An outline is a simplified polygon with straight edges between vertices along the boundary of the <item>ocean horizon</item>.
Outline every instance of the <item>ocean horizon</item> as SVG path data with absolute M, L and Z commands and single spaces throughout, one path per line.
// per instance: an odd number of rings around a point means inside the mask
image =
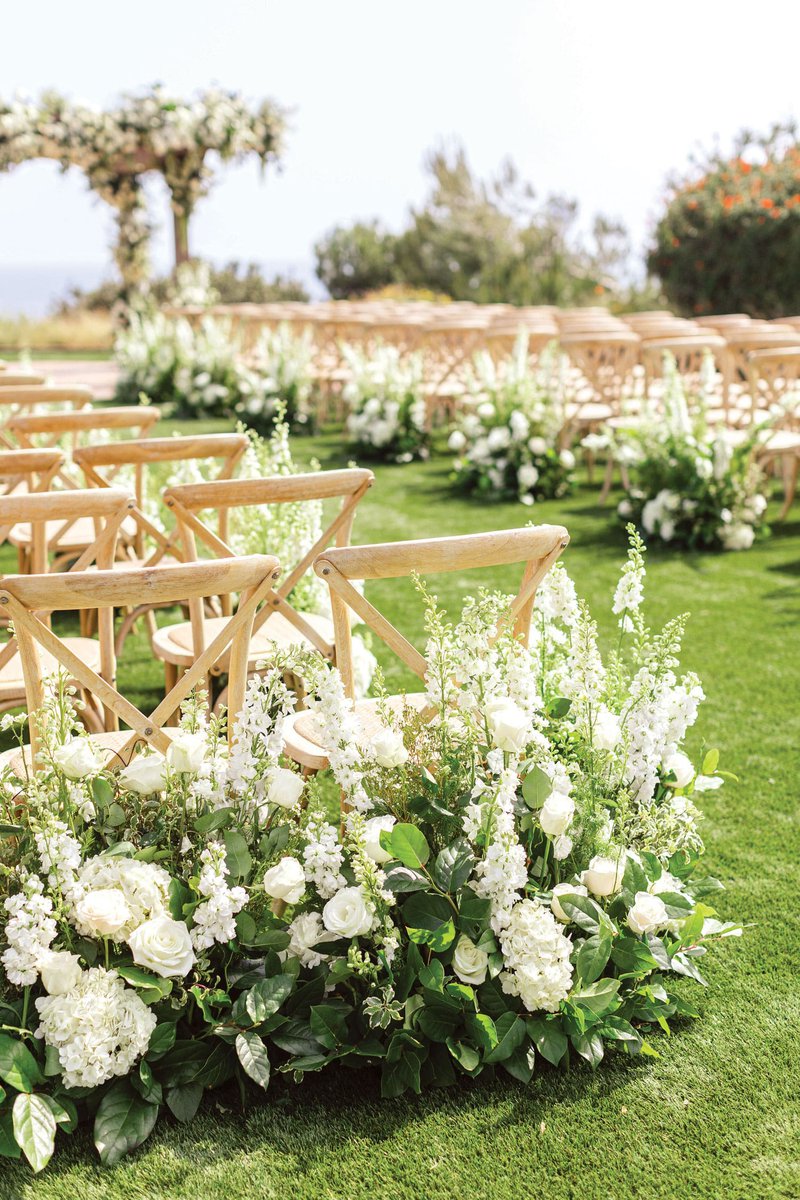
M 35 319 L 47 316 L 59 302 L 67 298 L 72 288 L 90 289 L 115 276 L 115 267 L 109 262 L 36 264 L 0 264 L 0 317 L 22 316 Z M 258 263 L 267 278 L 277 275 L 290 276 L 303 284 L 315 300 L 324 296 L 324 290 L 316 277 L 311 263 L 280 261 L 275 260 Z

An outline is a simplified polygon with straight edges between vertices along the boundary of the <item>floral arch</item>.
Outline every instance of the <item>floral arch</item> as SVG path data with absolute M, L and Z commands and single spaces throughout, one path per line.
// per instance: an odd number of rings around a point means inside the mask
M 115 259 L 127 289 L 141 287 L 149 276 L 149 240 L 151 229 L 143 187 L 143 175 L 159 171 L 169 188 L 173 215 L 176 265 L 189 259 L 188 223 L 195 206 L 209 190 L 214 173 L 205 158 L 213 150 L 223 161 L 238 160 L 255 153 L 264 167 L 280 158 L 285 127 L 285 112 L 268 99 L 252 109 L 240 95 L 214 87 L 188 100 L 175 99 L 158 84 L 145 93 L 124 95 L 117 107 L 103 112 L 48 91 L 37 102 L 16 98 L 11 103 L 0 102 L 0 172 L 37 157 L 57 160 L 64 170 L 74 166 L 84 171 L 91 189 L 115 209 L 118 229 Z

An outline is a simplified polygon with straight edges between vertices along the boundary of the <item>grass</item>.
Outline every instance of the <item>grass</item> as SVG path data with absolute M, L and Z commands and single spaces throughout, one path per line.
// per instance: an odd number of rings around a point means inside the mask
M 34 319 L 20 315 L 16 316 L 0 315 L 0 353 L 10 358 L 21 351 L 30 351 L 35 357 L 38 350 L 62 355 L 66 352 L 80 353 L 82 357 L 94 357 L 94 352 L 103 352 L 104 356 L 110 352 L 113 340 L 113 330 L 110 314 L 101 312 L 81 312 L 75 314 L 59 316 L 55 315 Z
M 237 1200 L 242 1197 L 306 1200 L 513 1200 L 534 1195 L 556 1200 L 796 1199 L 800 1194 L 797 1081 L 800 1016 L 800 840 L 797 817 L 800 729 L 800 587 L 800 525 L 796 511 L 772 538 L 743 555 L 683 555 L 652 551 L 648 565 L 649 613 L 653 625 L 680 611 L 691 611 L 683 664 L 699 672 L 708 696 L 689 746 L 716 745 L 741 782 L 705 795 L 707 864 L 728 886 L 718 905 L 724 916 L 755 925 L 741 938 L 722 943 L 708 963 L 709 990 L 691 987 L 703 1017 L 654 1040 L 661 1058 L 637 1062 L 613 1057 L 594 1073 L 579 1065 L 566 1074 L 540 1069 L 528 1090 L 503 1078 L 398 1101 L 380 1101 L 376 1076 L 344 1069 L 295 1084 L 282 1076 L 242 1115 L 232 1093 L 211 1095 L 194 1124 L 183 1128 L 167 1117 L 144 1148 L 113 1171 L 100 1169 L 87 1134 L 63 1140 L 51 1165 L 36 1179 L 20 1164 L 0 1165 L 0 1200 Z M 447 459 L 437 458 L 427 464 L 376 468 L 377 482 L 357 517 L 353 540 L 372 541 L 510 527 L 532 516 L 516 504 L 487 505 L 449 494 Z M 609 600 L 624 551 L 624 535 L 585 482 L 571 497 L 535 507 L 536 520 L 564 522 L 573 537 L 564 559 L 609 639 L 614 635 Z M 419 642 L 422 626 L 415 597 L 390 581 L 369 593 Z M 131 642 L 120 672 L 121 687 L 154 695 L 161 681 L 142 644 Z M 318 457 L 324 466 L 342 465 L 347 457 L 333 435 L 296 441 L 298 458 Z M 475 577 L 443 577 L 435 581 L 440 598 L 454 611 Z M 386 672 L 393 684 L 410 681 L 394 667 Z M 512 576 L 496 572 L 494 581 L 511 585 Z

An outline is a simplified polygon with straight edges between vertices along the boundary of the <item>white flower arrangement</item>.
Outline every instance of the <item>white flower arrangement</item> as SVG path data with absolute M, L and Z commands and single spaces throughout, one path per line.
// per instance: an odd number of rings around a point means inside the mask
M 610 440 L 616 457 L 625 463 L 630 484 L 617 512 L 626 523 L 632 521 L 647 537 L 672 545 L 694 549 L 744 550 L 751 547 L 762 528 L 767 501 L 761 490 L 763 479 L 752 454 L 766 425 L 757 425 L 744 439 L 721 425 L 711 426 L 706 419 L 706 395 L 690 396 L 672 358 L 666 356 L 662 404 L 649 404 L 629 425 L 618 428 Z
M 537 1057 L 557 1066 L 575 1055 L 596 1066 L 615 1045 L 632 1054 L 647 1050 L 650 1031 L 698 1014 L 671 981 L 677 974 L 704 983 L 699 967 L 711 942 L 741 931 L 718 920 L 708 901 L 719 885 L 694 873 L 702 854 L 695 797 L 725 780 L 712 750 L 698 769 L 682 747 L 703 696 L 697 677 L 677 674 L 682 620 L 653 635 L 644 624 L 644 548 L 636 536 L 612 604 L 620 625 L 616 651 L 604 662 L 593 623 L 562 565 L 552 569 L 537 594 L 529 647 L 502 624 L 509 598 L 487 592 L 470 601 L 454 626 L 426 593 L 428 712 L 393 708 L 379 695 L 382 729 L 368 737 L 335 669 L 312 655 L 287 655 L 250 680 L 229 755 L 220 718 L 208 718 L 197 697 L 186 702 L 173 752 L 147 783 L 92 765 L 75 781 L 59 766 L 58 746 L 81 735 L 62 685 L 38 717 L 46 743 L 39 769 L 24 779 L 4 771 L 0 818 L 15 834 L 4 852 L 1 997 L 5 1012 L 2 1042 L 16 1065 L 0 1114 L 31 1104 L 73 1104 L 64 1089 L 88 1087 L 98 1149 L 107 1163 L 139 1143 L 187 1085 L 212 1086 L 235 1076 L 266 1088 L 272 1068 L 299 1077 L 345 1059 L 380 1067 L 385 1097 L 501 1067 L 517 1081 L 530 1082 Z M 306 782 L 281 760 L 282 727 L 295 702 L 283 679 L 299 673 L 346 812 L 337 828 L 323 777 Z M 21 1148 L 38 1167 L 53 1150 L 54 1139 L 33 1145 L 22 1121 L 13 1123 Z M 42 851 L 47 830 L 67 849 L 67 868 Z
M 468 382 L 468 394 L 460 422 L 449 438 L 449 449 L 457 454 L 454 479 L 460 488 L 493 498 L 516 498 L 528 506 L 538 498 L 554 498 L 567 492 L 575 459 L 570 449 L 559 447 L 559 436 L 565 424 L 568 389 L 565 363 L 553 347 L 542 354 L 534 367 L 530 361 L 526 336 L 521 333 L 509 358 L 497 365 L 487 351 L 476 352 Z
M 396 346 L 377 343 L 366 351 L 346 344 L 341 347 L 342 355 L 349 373 L 349 379 L 343 390 L 343 397 L 350 409 L 345 427 L 349 440 L 366 455 L 403 463 L 428 456 L 428 436 L 426 426 L 426 408 L 423 390 L 424 376 L 422 356 L 417 353 L 403 355 Z

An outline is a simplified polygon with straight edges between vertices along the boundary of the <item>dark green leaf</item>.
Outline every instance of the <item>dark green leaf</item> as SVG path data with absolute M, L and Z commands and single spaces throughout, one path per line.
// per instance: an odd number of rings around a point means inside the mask
M 165 997 L 171 993 L 173 985 L 172 981 L 156 975 L 135 965 L 121 964 L 115 968 L 119 976 L 138 989 L 144 989 L 157 992 L 160 996 Z
M 21 1150 L 14 1135 L 12 1111 L 8 1109 L 0 1113 L 0 1157 L 19 1159 L 21 1155 Z
M 381 1097 L 386 1098 L 396 1098 L 409 1089 L 418 1095 L 421 1091 L 420 1076 L 420 1061 L 416 1054 L 408 1053 L 395 1060 L 384 1062 L 381 1077 Z
M 243 879 L 249 875 L 252 865 L 252 859 L 245 839 L 242 834 L 235 830 L 226 830 L 223 835 L 226 857 L 226 862 L 232 879 Z
M 514 1013 L 508 1012 L 501 1015 L 496 1022 L 497 1045 L 485 1056 L 486 1063 L 499 1063 L 510 1057 L 522 1044 L 525 1038 L 526 1030 L 525 1022 Z
M 442 962 L 438 959 L 432 958 L 430 963 L 422 966 L 419 971 L 419 978 L 424 987 L 439 992 L 443 991 L 445 974 Z
M 45 1080 L 37 1061 L 23 1042 L 5 1034 L 0 1034 L 0 1078 L 10 1086 L 20 1092 L 30 1092 L 38 1084 Z
M 560 1063 L 568 1047 L 568 1040 L 560 1028 L 558 1021 L 535 1018 L 529 1018 L 526 1023 L 527 1030 L 536 1048 L 543 1057 L 555 1067 Z
M 412 892 L 426 889 L 429 885 L 429 880 L 423 873 L 401 865 L 396 865 L 386 872 L 384 886 L 390 891 L 394 893 Z
M 599 1033 L 594 1030 L 590 1030 L 586 1033 L 572 1036 L 571 1041 L 576 1051 L 591 1064 L 593 1068 L 597 1066 L 603 1058 L 604 1052 L 603 1043 Z
M 569 999 L 572 1004 L 581 1006 L 599 1016 L 614 1011 L 621 1003 L 619 996 L 620 980 L 611 978 L 604 978 L 581 987 L 570 995 Z
M 312 1035 L 309 1022 L 293 1020 L 284 1023 L 271 1037 L 271 1041 L 280 1049 L 293 1056 L 310 1056 L 318 1054 L 321 1048 L 319 1041 Z
M 470 845 L 465 838 L 459 838 L 439 853 L 435 861 L 432 872 L 435 883 L 444 891 L 450 893 L 457 892 L 470 876 L 474 865 L 474 859 Z
M 204 1090 L 202 1085 L 196 1084 L 185 1084 L 177 1086 L 170 1087 L 166 1094 L 166 1104 L 175 1118 L 182 1123 L 187 1123 L 194 1118 L 201 1102 Z
M 585 984 L 594 982 L 602 973 L 610 957 L 612 946 L 612 939 L 609 933 L 601 929 L 599 932 L 586 939 L 579 941 L 577 952 L 574 956 L 574 961 L 578 979 Z
M 260 981 L 252 987 L 246 995 L 245 1004 L 247 1013 L 254 1025 L 261 1023 L 278 1011 L 283 1003 L 291 993 L 294 986 L 294 979 L 288 975 L 278 975 Z
M 74 1102 L 62 1094 L 58 1098 L 48 1095 L 40 1094 L 40 1098 L 44 1100 L 53 1113 L 57 1126 L 61 1126 L 67 1134 L 74 1131 L 78 1123 L 78 1113 Z
M 526 1085 L 530 1083 L 534 1072 L 535 1062 L 535 1051 L 532 1043 L 522 1045 L 511 1055 L 502 1062 L 502 1067 L 514 1078 Z
M 658 968 L 658 963 L 651 950 L 645 943 L 634 937 L 621 937 L 615 941 L 611 954 L 611 958 L 624 974 L 629 974 L 638 976 L 645 975 Z
M 334 1049 L 345 1041 L 346 1035 L 346 1023 L 350 1010 L 349 1006 L 333 1004 L 323 1004 L 312 1007 L 310 1015 L 310 1026 L 313 1036 L 324 1046 L 329 1049 Z
M 480 1065 L 480 1054 L 475 1048 L 468 1044 L 449 1037 L 446 1043 L 448 1049 L 453 1057 L 468 1075 L 475 1072 Z
M 159 1110 L 158 1105 L 149 1103 L 142 1099 L 126 1080 L 114 1084 L 101 1101 L 95 1117 L 94 1128 L 94 1140 L 103 1165 L 113 1165 L 148 1138 L 156 1122 Z
M 607 923 L 608 919 L 603 911 L 595 901 L 590 898 L 575 894 L 566 894 L 559 897 L 559 904 L 571 921 L 581 929 L 591 934 L 596 934 L 603 924 Z
M 204 815 L 196 819 L 194 823 L 194 829 L 199 833 L 204 834 L 214 830 L 224 828 L 231 824 L 234 818 L 235 813 L 233 808 L 219 808 Z
M 522 787 L 522 795 L 528 807 L 533 810 L 540 810 L 553 791 L 553 783 L 547 774 L 538 766 L 534 766 L 524 779 Z
M 465 1020 L 465 1025 L 468 1035 L 475 1044 L 485 1051 L 492 1051 L 498 1046 L 499 1040 L 498 1031 L 493 1020 L 484 1013 L 467 1013 Z

